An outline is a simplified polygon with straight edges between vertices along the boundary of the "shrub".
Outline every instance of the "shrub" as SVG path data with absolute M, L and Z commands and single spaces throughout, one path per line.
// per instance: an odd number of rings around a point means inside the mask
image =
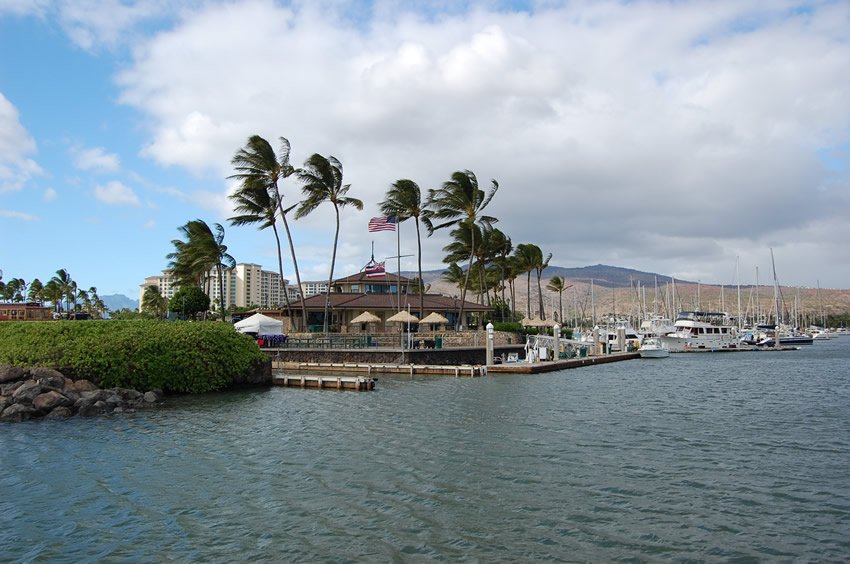
M 0 322 L 0 364 L 26 367 L 47 366 L 58 369 L 77 379 L 86 378 L 103 387 L 125 387 L 143 391 L 159 388 L 166 392 L 199 393 L 223 389 L 262 369 L 268 358 L 251 339 L 234 331 L 232 325 L 220 323 L 168 322 L 153 320 L 104 321 Z

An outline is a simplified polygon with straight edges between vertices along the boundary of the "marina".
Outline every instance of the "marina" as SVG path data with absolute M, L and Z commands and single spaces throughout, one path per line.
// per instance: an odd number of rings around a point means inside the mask
M 850 511 L 844 461 L 850 457 L 850 393 L 845 372 L 850 359 L 850 339 L 836 338 L 786 354 L 677 354 L 667 359 L 614 362 L 573 370 L 518 376 L 496 373 L 474 378 L 402 373 L 381 375 L 374 393 L 346 393 L 279 387 L 170 398 L 162 409 L 119 416 L 8 426 L 1 435 L 3 487 L 18 494 L 4 497 L 5 526 L 0 531 L 0 546 L 8 561 L 150 561 L 228 561 L 234 559 L 264 561 L 616 561 L 844 561 L 849 549 L 846 526 Z M 75 476 L 73 483 L 47 476 Z

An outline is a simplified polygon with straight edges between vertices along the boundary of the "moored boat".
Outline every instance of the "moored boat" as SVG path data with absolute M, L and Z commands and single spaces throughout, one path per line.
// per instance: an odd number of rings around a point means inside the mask
M 669 357 L 670 351 L 663 343 L 660 337 L 646 337 L 638 349 L 639 354 L 643 358 L 664 358 Z
M 684 311 L 679 313 L 674 324 L 675 331 L 661 337 L 662 343 L 667 346 L 670 352 L 683 352 L 691 350 L 722 350 L 748 348 L 740 343 L 738 339 L 737 327 L 730 323 L 728 314 L 723 312 Z

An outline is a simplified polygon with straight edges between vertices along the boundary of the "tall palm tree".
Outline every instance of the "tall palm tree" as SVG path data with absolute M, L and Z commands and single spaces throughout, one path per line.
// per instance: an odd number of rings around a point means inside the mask
M 527 277 L 527 299 L 526 318 L 532 318 L 530 306 L 531 301 L 530 276 L 535 267 L 537 257 L 536 255 L 540 248 L 532 244 L 523 243 L 516 246 L 513 257 L 513 263 L 518 273 L 525 273 Z
M 195 219 L 177 229 L 186 237 L 186 241 L 178 240 L 173 240 L 175 251 L 166 256 L 171 260 L 169 266 L 178 282 L 181 286 L 185 284 L 192 285 L 192 280 L 201 287 L 211 270 L 215 269 L 218 277 L 220 296 L 222 300 L 222 312 L 221 319 L 225 322 L 224 307 L 225 295 L 223 274 L 225 269 L 231 269 L 235 267 L 235 261 L 231 255 L 227 253 L 227 246 L 223 244 L 225 230 L 219 223 L 213 224 L 213 229 L 202 220 Z
M 42 303 L 44 300 L 44 287 L 41 281 L 37 278 L 34 278 L 30 284 L 28 293 L 27 298 L 29 301 Z
M 399 223 L 411 218 L 415 220 L 417 240 L 418 274 L 418 289 L 420 298 L 419 313 L 420 320 L 424 314 L 424 296 L 422 276 L 422 254 L 420 228 L 420 219 L 429 229 L 431 212 L 424 205 L 421 195 L 421 190 L 418 184 L 412 180 L 406 179 L 400 179 L 393 183 L 387 192 L 384 199 L 379 205 L 382 214 L 396 217 Z
M 56 274 L 51 278 L 61 295 L 56 298 L 59 300 L 58 311 L 62 311 L 61 301 L 66 298 L 67 304 L 70 308 L 70 302 L 67 298 L 71 292 L 71 285 L 73 281 L 67 269 L 62 269 L 56 270 Z
M 536 273 L 540 316 L 544 320 L 546 317 L 544 307 L 544 303 L 542 295 L 541 279 L 543 270 L 547 268 L 552 257 L 552 253 L 549 253 L 544 261 L 542 252 L 537 246 L 535 254 L 535 259 L 534 268 Z
M 52 303 L 54 311 L 58 313 L 62 311 L 62 301 L 65 295 L 65 293 L 55 278 L 51 278 L 44 287 L 44 298 Z
M 237 204 L 234 209 L 239 215 L 229 218 L 230 224 L 236 226 L 258 224 L 258 229 L 262 230 L 271 227 L 275 237 L 281 283 L 281 290 L 284 295 L 284 301 L 289 319 L 293 320 L 291 308 L 285 285 L 280 238 L 277 229 L 277 214 L 278 210 L 277 195 L 270 193 L 265 184 L 254 179 L 246 178 L 239 189 L 229 197 Z M 283 211 L 285 218 L 285 213 L 290 210 Z
M 468 170 L 454 172 L 449 180 L 444 183 L 441 188 L 429 190 L 429 196 L 427 202 L 427 207 L 432 210 L 431 220 L 441 220 L 442 222 L 429 228 L 429 235 L 437 230 L 448 227 L 457 227 L 470 231 L 470 250 L 468 266 L 466 272 L 467 280 L 462 289 L 461 303 L 459 315 L 459 323 L 463 325 L 464 304 L 468 285 L 468 277 L 472 269 L 475 249 L 475 234 L 472 226 L 490 227 L 498 221 L 495 217 L 483 215 L 483 211 L 490 202 L 497 191 L 499 186 L 495 180 L 491 180 L 491 188 L 486 192 L 479 187 L 477 178 L 473 172 Z
M 359 199 L 346 196 L 350 188 L 350 184 L 343 184 L 343 168 L 341 162 L 333 156 L 325 157 L 316 153 L 311 156 L 297 173 L 299 180 L 303 182 L 302 193 L 305 198 L 301 203 L 294 218 L 299 219 L 309 214 L 324 202 L 329 202 L 334 206 L 336 224 L 331 263 L 324 309 L 323 331 L 326 335 L 328 331 L 328 319 L 329 297 L 333 279 L 340 224 L 340 209 L 351 206 L 359 210 L 363 210 L 363 202 Z
M 90 314 L 91 312 L 91 304 L 92 306 L 91 300 L 87 291 L 83 289 L 78 289 L 78 300 L 81 301 L 86 312 Z
M 243 183 L 257 183 L 265 188 L 272 195 L 280 213 L 288 241 L 299 294 L 303 289 L 293 240 L 287 219 L 279 186 L 279 182 L 295 173 L 296 169 L 290 164 L 290 157 L 291 145 L 286 138 L 280 136 L 280 147 L 277 155 L 268 142 L 257 134 L 248 139 L 246 146 L 238 150 L 230 162 L 238 172 L 230 177 L 237 179 Z M 300 302 L 302 317 L 302 322 L 306 324 L 306 308 L 302 294 Z M 288 296 L 284 285 L 283 290 L 288 303 Z M 284 273 L 281 266 L 281 279 Z
M 553 291 L 558 293 L 559 301 L 559 315 L 557 321 L 563 324 L 563 317 L 562 296 L 563 292 L 573 286 L 572 284 L 566 285 L 565 279 L 559 276 L 553 276 L 550 280 L 546 287 L 548 291 Z

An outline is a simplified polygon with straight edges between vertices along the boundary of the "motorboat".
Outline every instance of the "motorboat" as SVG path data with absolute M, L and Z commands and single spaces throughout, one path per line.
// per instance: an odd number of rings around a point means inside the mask
M 610 320 L 606 327 L 595 326 L 592 331 L 583 334 L 580 340 L 584 343 L 591 346 L 596 345 L 596 340 L 595 336 L 598 336 L 599 342 L 604 344 L 606 352 L 618 352 L 633 351 L 637 350 L 641 342 L 641 336 L 633 328 L 628 320 Z
M 731 324 L 728 314 L 721 312 L 683 311 L 678 314 L 674 326 L 676 330 L 661 337 L 662 342 L 666 345 L 671 352 L 685 352 L 693 350 L 731 350 L 749 347 L 739 342 L 737 327 Z
M 642 358 L 664 358 L 669 357 L 670 351 L 660 337 L 645 337 L 641 345 L 637 350 Z

